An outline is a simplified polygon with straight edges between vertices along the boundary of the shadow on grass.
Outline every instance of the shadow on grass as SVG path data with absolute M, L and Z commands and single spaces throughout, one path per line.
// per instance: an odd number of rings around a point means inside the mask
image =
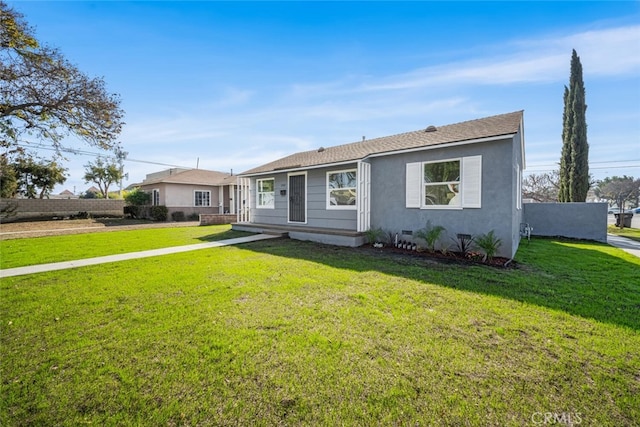
M 513 269 L 498 269 L 486 266 L 464 265 L 438 262 L 421 256 L 398 254 L 388 251 L 370 248 L 348 248 L 284 239 L 279 239 L 242 245 L 243 249 L 320 263 L 336 268 L 361 272 L 374 271 L 449 288 L 505 298 L 557 310 L 606 323 L 618 325 L 640 330 L 640 259 L 637 263 L 633 256 L 622 253 L 620 257 L 609 254 L 609 245 L 594 243 L 567 243 L 551 239 L 534 239 L 529 243 L 522 243 Z
M 214 233 L 203 236 L 198 237 L 198 240 L 205 242 L 218 241 L 222 240 L 238 238 L 243 237 L 254 235 L 255 233 L 246 232 L 242 231 L 231 230 L 227 230 L 218 233 Z
M 107 227 L 117 227 L 139 225 L 147 225 L 160 227 L 183 226 L 194 226 L 199 225 L 199 221 L 163 222 L 165 221 L 154 221 L 149 219 L 121 218 L 110 218 L 107 217 L 103 218 L 97 218 L 93 219 L 94 222 L 99 223 Z

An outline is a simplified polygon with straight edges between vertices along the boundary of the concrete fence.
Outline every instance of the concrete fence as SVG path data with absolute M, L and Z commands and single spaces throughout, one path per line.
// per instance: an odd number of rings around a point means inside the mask
M 82 212 L 86 212 L 94 217 L 122 217 L 125 204 L 125 200 L 103 199 L 0 199 L 0 206 L 3 210 L 7 207 L 15 207 L 14 215 L 2 219 L 3 222 L 7 222 L 31 219 L 44 219 L 56 217 L 66 217 L 77 215 Z
M 523 220 L 533 228 L 532 235 L 543 236 L 560 236 L 569 238 L 590 240 L 606 242 L 607 236 L 607 217 L 608 205 L 604 203 L 524 203 Z

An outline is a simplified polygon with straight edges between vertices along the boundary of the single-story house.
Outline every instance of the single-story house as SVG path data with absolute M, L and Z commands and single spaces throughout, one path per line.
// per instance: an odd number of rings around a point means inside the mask
M 509 113 L 443 126 L 431 126 L 415 131 L 332 147 L 320 147 L 315 150 L 297 153 L 241 173 L 238 180 L 238 196 L 241 207 L 238 211 L 238 222 L 233 224 L 233 229 L 249 231 L 285 231 L 292 238 L 349 246 L 358 246 L 366 242 L 365 231 L 378 228 L 406 240 L 415 240 L 413 235 L 429 223 L 446 227 L 446 234 L 441 240 L 446 246 L 453 245 L 458 234 L 480 235 L 493 231 L 502 242 L 498 255 L 512 257 L 518 248 L 522 218 L 521 181 L 525 163 L 524 148 L 523 111 Z
M 236 188 L 237 177 L 229 173 L 198 169 L 189 169 L 173 168 L 159 172 L 148 174 L 139 187 L 143 191 L 149 192 L 152 196 L 152 205 L 163 205 L 167 207 L 169 216 L 174 212 L 182 211 L 187 217 L 194 214 L 236 214 L 236 205 L 234 199 Z

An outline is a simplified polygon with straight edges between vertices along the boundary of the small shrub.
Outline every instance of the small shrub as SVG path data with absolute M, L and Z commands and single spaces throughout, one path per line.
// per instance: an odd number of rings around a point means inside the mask
M 396 234 L 391 231 L 387 231 L 385 235 L 386 243 L 393 245 L 394 241 L 395 235 Z
M 137 188 L 125 195 L 124 199 L 127 204 L 137 206 L 147 205 L 151 203 L 151 194 L 144 191 L 138 188 Z
M 174 211 L 176 212 L 172 212 L 171 215 L 173 221 L 185 221 L 185 215 L 183 211 Z
M 77 219 L 90 219 L 91 217 L 90 213 L 89 213 L 85 211 L 80 211 L 82 212 L 78 212 L 78 214 L 74 215 L 74 218 Z
M 7 219 L 15 217 L 17 214 L 17 203 L 8 201 L 5 205 L 0 208 L 0 219 L 6 220 Z
M 385 235 L 385 232 L 380 228 L 375 229 L 371 228 L 364 232 L 367 237 L 369 243 L 372 244 L 379 242 Z
M 156 206 L 152 206 L 151 209 L 151 218 L 155 221 L 166 221 L 168 217 L 168 209 L 166 206 L 162 205 L 158 205 Z
M 127 205 L 129 206 L 124 206 L 124 207 L 123 211 L 125 216 L 129 216 L 133 219 L 137 219 L 141 218 L 142 214 L 142 210 L 143 210 L 141 206 L 131 205 Z
M 432 226 L 430 221 L 427 221 L 426 227 L 421 229 L 416 232 L 416 237 L 423 239 L 426 243 L 429 251 L 434 252 L 436 244 L 445 230 L 445 227 L 438 225 Z
M 199 221 L 200 217 L 201 216 L 197 213 L 192 213 L 186 218 L 190 221 Z
M 471 250 L 474 244 L 474 236 L 467 234 L 457 234 L 454 240 L 455 245 L 457 252 L 461 254 L 466 257 Z
M 475 242 L 478 247 L 484 251 L 484 257 L 483 261 L 491 260 L 495 255 L 502 244 L 501 239 L 497 238 L 494 233 L 494 230 L 492 230 L 488 233 L 476 237 Z

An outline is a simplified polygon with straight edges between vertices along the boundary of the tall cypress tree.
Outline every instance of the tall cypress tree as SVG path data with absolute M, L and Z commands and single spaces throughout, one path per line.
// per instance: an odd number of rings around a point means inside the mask
M 561 202 L 569 202 L 569 176 L 571 165 L 571 145 L 566 142 L 570 133 L 570 129 L 573 127 L 571 123 L 573 116 L 569 111 L 570 104 L 569 101 L 569 90 L 566 85 L 564 88 L 564 103 L 563 120 L 562 139 L 563 143 L 560 163 L 559 178 L 558 201 Z
M 564 97 L 563 130 L 563 145 L 560 165 L 559 202 L 585 202 L 589 186 L 588 153 L 585 92 L 582 74 L 582 66 L 579 58 L 575 50 L 572 50 L 571 69 L 569 88 L 565 86 Z

